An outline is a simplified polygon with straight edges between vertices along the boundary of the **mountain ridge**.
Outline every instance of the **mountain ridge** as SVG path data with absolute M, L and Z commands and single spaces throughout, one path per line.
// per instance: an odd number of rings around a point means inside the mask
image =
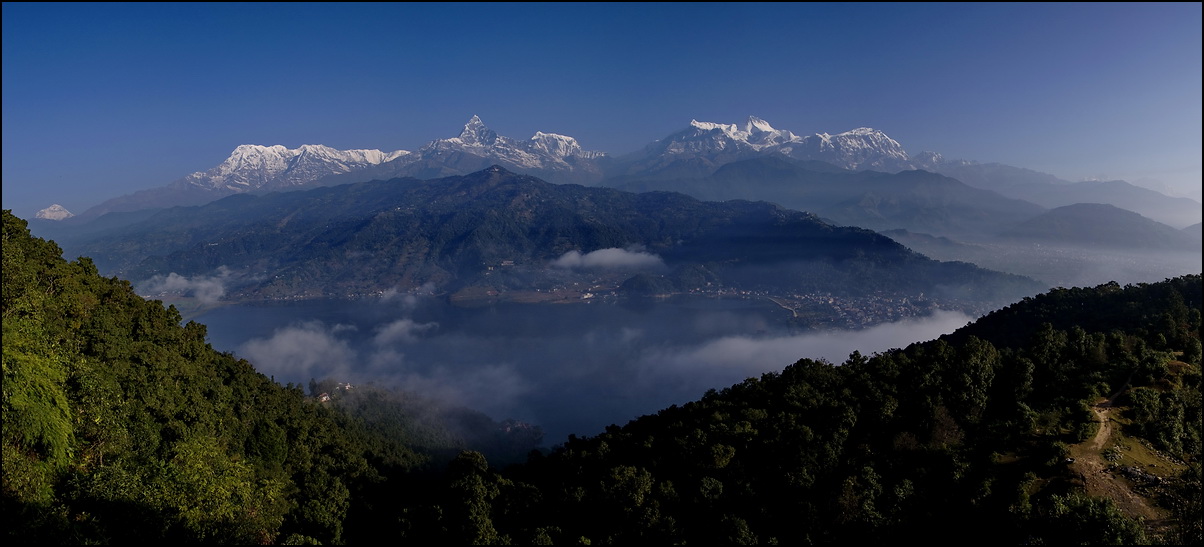
M 1045 174 L 1018 168 L 960 160 L 946 160 L 938 153 L 924 152 L 911 156 L 900 144 L 880 130 L 864 127 L 834 134 L 822 133 L 800 136 L 788 130 L 778 130 L 764 120 L 751 115 L 743 124 L 727 124 L 692 120 L 686 127 L 621 158 L 583 148 L 573 137 L 541 131 L 524 140 L 499 135 L 474 114 L 456 137 L 436 139 L 414 151 L 398 150 L 390 152 L 368 149 L 338 150 L 322 145 L 305 145 L 292 149 L 282 146 L 240 145 L 216 167 L 185 176 L 165 186 L 112 198 L 81 213 L 71 222 L 84 222 L 105 213 L 181 205 L 195 205 L 235 193 L 272 191 L 404 177 L 435 178 L 476 172 L 495 164 L 557 183 L 613 186 L 640 180 L 706 177 L 727 163 L 775 154 L 797 160 L 823 161 L 848 170 L 877 170 L 889 172 L 923 169 L 951 176 L 970 185 L 1050 207 L 1100 199 L 1166 223 L 1183 226 L 1199 221 L 1199 203 L 1174 199 L 1121 181 L 1110 186 L 1076 185 Z M 1144 196 L 1133 200 L 1134 191 Z
M 426 181 L 410 178 L 260 195 L 239 194 L 201 206 L 173 208 L 133 222 L 90 241 L 85 237 L 60 241 L 69 254 L 90 255 L 101 270 L 142 281 L 159 276 L 210 276 L 223 268 L 240 276 L 244 286 L 230 295 L 245 298 L 343 297 L 432 284 L 446 292 L 537 292 L 580 282 L 601 283 L 611 291 L 685 292 L 706 287 L 779 292 L 851 294 L 891 293 L 998 302 L 1040 290 L 1038 284 L 1026 278 L 933 261 L 873 232 L 859 228 L 833 226 L 809 214 L 755 201 L 706 202 L 675 192 L 632 193 L 609 188 L 554 184 L 496 166 L 473 174 Z M 660 258 L 639 271 L 577 272 L 555 266 L 568 253 L 591 253 L 602 250 L 627 258 Z M 656 274 L 655 283 L 623 284 L 640 272 Z M 709 282 L 697 276 L 700 270 L 709 272 Z

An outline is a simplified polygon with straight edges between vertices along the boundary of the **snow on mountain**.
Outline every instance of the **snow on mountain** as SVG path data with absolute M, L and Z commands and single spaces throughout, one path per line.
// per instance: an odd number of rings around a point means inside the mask
M 267 146 L 247 144 L 238 146 L 225 161 L 211 169 L 183 177 L 176 186 L 224 195 L 259 190 L 281 190 L 306 186 L 326 178 L 372 176 L 413 176 L 425 173 L 469 172 L 483 167 L 477 163 L 500 163 L 507 168 L 557 180 L 592 183 L 603 177 L 598 161 L 606 157 L 606 153 L 584 150 L 574 137 L 538 131 L 529 139 L 521 140 L 503 136 L 486 126 L 479 116 L 473 115 L 457 137 L 434 140 L 413 153 L 403 150 L 384 152 L 377 150 L 339 150 L 323 145 L 303 145 L 292 150 L 281 145 Z M 761 118 L 751 116 L 742 124 L 724 124 L 692 120 L 688 127 L 645 148 L 646 156 L 662 158 L 723 155 L 728 159 L 778 152 L 800 159 L 818 159 L 851 169 L 905 169 L 914 167 L 900 144 L 876 129 L 862 128 L 834 135 L 824 133 L 803 137 L 776 128 Z
M 603 152 L 583 150 L 575 138 L 562 135 L 537 131 L 529 141 L 529 148 L 534 152 L 541 153 L 561 158 L 574 157 L 593 159 L 605 156 Z
M 338 150 L 324 145 L 303 145 L 295 149 L 289 149 L 283 146 L 239 145 L 223 163 L 207 171 L 194 173 L 183 179 L 184 184 L 204 189 L 243 192 L 260 189 L 280 189 L 305 185 L 326 176 L 347 173 L 407 156 L 410 152 L 402 150 L 387 152 L 376 150 Z
M 860 128 L 837 134 L 820 133 L 802 138 L 787 130 L 778 130 L 761 118 L 750 116 L 743 125 L 693 121 L 685 128 L 645 148 L 645 156 L 672 155 L 749 154 L 753 155 L 779 153 L 798 159 L 821 160 L 849 169 L 873 169 L 892 170 L 911 169 L 916 167 L 900 144 L 881 131 L 870 128 Z
M 62 206 L 58 204 L 54 204 L 35 213 L 35 218 L 51 220 L 62 220 L 74 216 L 72 213 Z
M 743 127 L 736 124 L 725 124 L 692 120 L 686 128 L 653 144 L 646 150 L 653 154 L 694 154 L 720 152 L 756 152 L 774 146 L 796 141 L 797 137 L 792 132 L 776 130 L 767 122 L 759 118 L 750 116 Z
M 874 169 L 893 171 L 914 168 L 912 161 L 901 145 L 881 131 L 863 127 L 837 134 L 819 133 L 800 139 L 780 148 L 783 153 L 799 159 L 820 160 L 853 170 Z
M 591 159 L 602 157 L 604 153 L 584 150 L 574 138 L 552 133 L 536 132 L 532 139 L 518 140 L 499 135 L 484 124 L 476 114 L 465 125 L 459 137 L 435 140 L 419 150 L 414 159 L 431 157 L 448 152 L 463 152 L 497 161 L 508 163 L 519 169 L 538 169 L 571 170 L 573 166 L 567 160 L 572 158 Z

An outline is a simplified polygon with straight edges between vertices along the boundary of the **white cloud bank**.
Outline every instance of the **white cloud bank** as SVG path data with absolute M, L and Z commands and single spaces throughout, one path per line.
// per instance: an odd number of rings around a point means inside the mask
M 617 248 L 606 248 L 583 254 L 577 250 L 569 251 L 551 263 L 552 266 L 569 269 L 635 269 L 664 268 L 664 263 L 659 256 L 634 248 L 623 249 Z
M 142 283 L 139 292 L 146 296 L 152 296 L 170 294 L 194 297 L 205 303 L 211 303 L 220 299 L 225 293 L 227 284 L 233 276 L 233 272 L 225 266 L 220 266 L 216 271 L 216 275 L 208 276 L 199 275 L 191 277 L 186 277 L 173 272 L 166 276 L 157 275 Z

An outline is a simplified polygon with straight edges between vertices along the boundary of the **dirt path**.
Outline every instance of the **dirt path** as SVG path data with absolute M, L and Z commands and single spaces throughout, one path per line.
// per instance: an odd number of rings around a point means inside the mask
M 1112 406 L 1112 399 L 1103 399 L 1091 408 L 1096 416 L 1099 426 L 1097 434 L 1091 439 L 1072 448 L 1071 453 L 1074 460 L 1070 468 L 1083 478 L 1087 495 L 1095 497 L 1105 497 L 1115 501 L 1122 513 L 1131 518 L 1141 518 L 1150 524 L 1168 518 L 1164 511 L 1152 506 L 1144 497 L 1137 494 L 1132 490 L 1128 483 L 1108 471 L 1109 464 L 1104 458 L 1102 452 L 1109 445 L 1113 432 L 1113 422 L 1111 418 Z

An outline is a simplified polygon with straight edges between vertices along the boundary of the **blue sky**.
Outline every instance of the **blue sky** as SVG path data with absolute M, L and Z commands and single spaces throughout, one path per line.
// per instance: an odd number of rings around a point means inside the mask
M 415 150 L 433 139 L 455 136 L 474 113 L 500 134 L 525 139 L 538 130 L 574 136 L 587 149 L 624 154 L 686 126 L 691 119 L 735 124 L 753 114 L 795 134 L 835 133 L 865 126 L 883 130 L 913 154 L 930 149 L 949 157 L 1001 163 L 1048 172 L 1068 180 L 1119 179 L 1201 199 L 1201 3 L 1141 3 L 866 4 L 852 3 L 464 3 L 149 3 L 105 4 L 3 3 L 3 207 L 25 217 L 55 202 L 77 213 L 108 198 L 161 185 L 217 165 L 239 144 Z

